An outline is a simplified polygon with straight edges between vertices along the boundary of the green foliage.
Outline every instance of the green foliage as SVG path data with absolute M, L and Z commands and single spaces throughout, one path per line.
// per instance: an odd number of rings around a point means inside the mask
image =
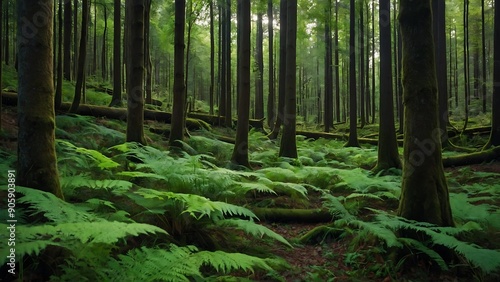
M 220 251 L 211 252 L 207 251 L 200 251 L 194 246 L 179 247 L 171 244 L 167 250 L 161 249 L 144 248 L 136 249 L 129 251 L 127 255 L 119 255 L 117 260 L 111 259 L 105 267 L 100 269 L 100 274 L 103 279 L 111 279 L 114 281 L 132 280 L 133 281 L 189 281 L 203 279 L 204 277 L 199 268 L 205 265 L 213 267 L 217 272 L 226 273 L 239 269 L 253 272 L 255 268 L 270 270 L 269 260 L 259 258 L 239 253 L 228 253 Z

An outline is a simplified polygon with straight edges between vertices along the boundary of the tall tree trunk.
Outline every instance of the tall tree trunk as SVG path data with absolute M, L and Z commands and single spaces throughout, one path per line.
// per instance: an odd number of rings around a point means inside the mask
M 232 85 L 232 81 L 231 77 L 232 75 L 231 60 L 231 14 L 232 16 L 231 7 L 231 0 L 227 0 L 225 8 L 226 8 L 226 15 L 227 19 L 225 23 L 226 25 L 226 35 L 225 33 L 226 39 L 225 41 L 226 45 L 226 65 L 227 63 L 226 70 L 226 96 L 225 117 L 225 126 L 231 128 L 232 126 L 232 93 L 231 89 Z
M 0 89 L 1 89 L 3 89 L 2 78 L 3 80 L 3 51 L 4 47 L 1 41 L 2 41 L 3 37 L 3 10 L 3 4 L 4 3 L 0 2 Z M 2 111 L 2 91 L 0 90 L 0 116 Z M 2 120 L 1 116 L 0 117 L 0 132 L 2 132 Z
M 20 0 L 17 2 L 18 24 L 18 78 L 19 82 L 18 91 L 18 156 L 17 185 L 34 188 L 55 194 L 59 199 L 64 197 L 60 186 L 55 147 L 55 124 L 54 93 L 52 59 L 52 35 L 53 6 L 54 0 L 34 1 Z M 43 24 L 37 24 L 36 29 L 27 29 L 25 19 L 32 19 L 41 16 L 44 20 Z
M 78 53 L 78 0 L 73 0 L 73 61 L 73 70 L 74 76 L 77 76 L 78 72 L 78 60 L 79 62 Z
M 173 90 L 174 94 L 173 109 L 171 130 L 169 140 L 169 144 L 172 146 L 179 146 L 178 142 L 183 140 L 185 128 L 185 113 L 186 97 L 184 75 L 184 51 L 185 47 L 184 40 L 186 13 L 186 0 L 175 0 L 175 22 L 174 45 L 174 83 Z
M 371 91 L 372 99 L 372 105 L 371 103 L 372 109 L 372 118 L 371 123 L 374 124 L 375 122 L 376 111 L 375 94 L 375 90 L 376 84 L 375 79 L 376 75 L 375 74 L 376 70 L 375 57 L 375 21 L 374 17 L 375 13 L 374 9 L 375 5 L 375 0 L 372 0 L 372 43 L 371 41 L 372 47 L 371 51 L 372 59 L 372 78 L 371 76 L 372 82 L 372 87 Z M 390 17 L 390 10 L 388 10 L 389 15 Z M 392 80 L 391 82 L 391 88 L 392 86 Z M 392 73 L 392 69 L 391 67 L 391 71 Z
M 330 129 L 333 125 L 333 88 L 332 61 L 332 45 L 331 22 L 331 0 L 327 0 L 325 4 L 326 5 L 325 12 L 325 32 L 324 36 L 325 46 L 324 73 L 324 82 L 325 86 L 324 99 L 324 126 L 325 132 L 330 132 Z
M 273 55 L 274 47 L 274 28 L 273 24 L 274 22 L 273 4 L 273 0 L 268 0 L 267 5 L 268 28 L 269 40 L 269 54 L 268 73 L 269 77 L 268 79 L 269 91 L 267 105 L 267 122 L 272 131 L 275 121 L 276 117 L 275 94 L 274 71 L 274 59 Z
M 341 114 L 340 93 L 340 88 L 341 80 L 340 82 L 339 49 L 339 37 L 338 35 L 339 31 L 338 24 L 339 26 L 338 17 L 338 10 L 339 2 L 335 0 L 335 21 L 334 42 L 334 46 L 335 50 L 334 57 L 335 81 L 335 97 L 336 121 L 339 122 L 341 121 Z
M 121 0 L 114 0 L 114 16 L 113 39 L 113 94 L 112 99 L 109 106 L 121 106 L 122 102 L 122 95 L 121 78 L 122 72 L 121 49 Z
M 128 31 L 128 41 L 125 43 L 129 46 L 129 50 L 133 50 L 133 56 L 128 56 L 126 65 L 127 71 L 127 78 L 126 82 L 127 90 L 127 123 L 126 142 L 137 142 L 142 144 L 146 144 L 143 127 L 144 115 L 144 58 L 145 54 L 144 49 L 144 32 L 146 0 L 126 0 L 126 14 L 128 14 L 128 21 L 126 22 Z
M 464 47 L 464 84 L 465 82 L 464 100 L 465 116 L 463 130 L 467 128 L 469 116 L 470 94 L 470 82 L 469 77 L 470 73 L 469 68 L 469 42 L 468 33 L 469 35 L 468 26 L 468 20 L 469 16 L 468 14 L 469 4 L 469 0 L 464 0 L 464 8 L 463 17 L 464 25 L 463 23 L 464 29 L 464 37 L 463 41 Z
M 62 56 L 63 51 L 63 10 L 62 0 L 59 0 L 58 13 L 58 22 L 59 20 L 58 29 L 58 33 L 59 35 L 57 39 L 57 51 L 58 49 L 57 56 L 57 72 L 56 79 L 57 83 L 55 93 L 55 98 L 54 102 L 56 111 L 58 110 L 62 102 L 62 94 L 63 72 L 63 67 L 62 65 L 63 55 Z
M 71 78 L 71 48 L 72 26 L 72 1 L 64 1 L 64 60 L 63 58 L 64 64 L 64 79 L 70 82 Z
M 215 80 L 215 41 L 214 36 L 215 38 L 214 29 L 214 14 L 213 1 L 215 0 L 209 0 L 210 25 L 210 83 L 209 96 L 210 102 L 209 100 L 210 110 L 210 115 L 214 115 L 214 92 L 215 84 L 214 86 Z
M 75 88 L 75 95 L 73 100 L 72 105 L 69 111 L 72 113 L 76 112 L 80 104 L 82 97 L 82 93 L 84 86 L 86 59 L 87 50 L 86 48 L 88 39 L 88 35 L 89 13 L 89 4 L 88 0 L 82 0 L 82 23 L 80 43 L 78 59 L 78 67 L 77 80 Z
M 151 58 L 150 37 L 150 20 L 151 0 L 145 0 L 144 33 L 144 45 L 145 43 L 144 50 L 145 54 L 144 58 L 145 62 L 144 61 L 145 67 L 145 88 L 146 96 L 145 94 L 147 104 L 152 104 L 152 62 Z
M 403 82 L 405 109 L 404 159 L 402 188 L 398 215 L 408 219 L 427 222 L 441 226 L 454 226 L 446 180 L 442 163 L 440 134 L 436 134 L 436 128 L 439 128 L 437 86 L 436 68 L 434 57 L 434 46 L 432 38 L 432 21 L 431 4 L 429 0 L 421 1 L 401 0 L 399 19 L 403 46 Z
M 486 52 L 486 48 L 487 48 L 486 44 L 485 35 L 486 31 L 485 26 L 485 5 L 484 0 L 481 0 L 481 15 L 482 35 L 481 39 L 482 57 L 482 82 L 481 80 L 482 88 L 482 109 L 483 113 L 487 113 L 487 95 L 486 91 L 487 91 L 486 87 L 487 83 L 487 75 L 486 71 L 487 67 L 486 58 L 487 57 Z M 498 9 L 500 7 L 496 6 L 494 6 Z
M 379 10 L 380 58 L 380 75 L 379 79 L 380 95 L 379 105 L 380 113 L 379 139 L 378 146 L 378 159 L 377 164 L 373 171 L 377 172 L 391 168 L 401 168 L 401 162 L 399 156 L 394 119 L 392 70 L 391 39 L 390 0 L 381 0 Z
M 287 0 L 287 25 L 286 34 L 287 32 L 286 41 L 286 75 L 285 114 L 283 118 L 283 134 L 280 145 L 279 157 L 297 158 L 296 133 L 296 54 L 297 19 L 297 0 Z
M 193 25 L 194 25 L 195 17 L 193 14 L 193 2 L 194 1 L 190 0 L 187 3 L 187 10 L 186 14 L 187 18 L 186 17 L 187 23 L 187 37 L 186 56 L 185 65 L 186 63 L 185 70 L 185 82 L 184 84 L 186 88 L 186 93 L 189 89 L 188 90 L 189 82 L 189 65 L 190 61 L 191 41 L 191 33 Z M 195 102 L 194 88 L 193 87 L 190 91 L 192 92 L 192 100 L 190 104 L 190 109 L 193 109 L 193 105 Z M 186 98 L 189 98 L 187 97 L 187 92 L 186 94 Z
M 235 144 L 231 160 L 233 163 L 247 167 L 250 167 L 248 155 L 248 140 L 249 120 L 250 98 L 250 45 L 251 25 L 250 4 L 250 0 L 238 0 L 238 32 L 242 33 L 238 36 L 238 40 L 239 51 L 238 56 L 240 59 L 238 66 L 238 81 L 240 84 L 238 88 L 238 120 Z
M 264 96 L 263 92 L 264 90 L 263 77 L 264 73 L 263 50 L 263 33 L 262 18 L 262 14 L 260 11 L 257 15 L 257 31 L 255 51 L 257 67 L 257 72 L 255 86 L 256 86 L 255 93 L 256 94 L 255 99 L 255 114 L 254 118 L 259 119 L 264 118 Z
M 495 47 L 493 53 L 493 81 L 492 106 L 492 122 L 490 139 L 484 148 L 486 149 L 492 146 L 500 146 L 500 48 Z M 500 46 L 500 9 L 496 8 L 494 11 L 494 46 Z M 495 7 L 500 7 L 499 1 L 495 0 Z
M 101 76 L 103 81 L 107 81 L 107 50 L 106 46 L 107 38 L 107 23 L 108 15 L 107 6 L 103 4 L 104 18 L 104 25 L 101 54 Z
M 349 51 L 350 56 L 349 61 L 350 61 L 349 68 L 349 113 L 350 124 L 349 133 L 349 138 L 346 147 L 359 147 L 357 135 L 357 109 L 356 76 L 356 43 L 355 45 L 356 38 L 355 27 L 356 29 L 355 12 L 355 0 L 350 0 L 350 28 Z
M 359 77 L 360 83 L 359 81 L 360 88 L 359 92 L 360 96 L 360 102 L 359 107 L 361 124 L 360 125 L 361 128 L 364 128 L 366 118 L 365 115 L 365 93 L 366 87 L 364 77 L 365 79 L 365 56 L 364 58 L 365 52 L 364 53 L 365 46 L 364 13 L 364 9 L 362 1 L 360 2 L 359 31 L 360 29 L 359 42 L 360 46 L 359 49 L 360 66 L 359 73 Z
M 227 77 L 226 76 L 227 72 L 226 69 L 227 65 L 226 61 L 227 53 L 226 34 L 227 25 L 226 24 L 227 18 L 225 6 L 226 5 L 225 0 L 219 0 L 219 45 L 219 76 L 220 80 L 219 85 L 220 90 L 219 97 L 219 115 L 225 117 L 226 107 L 226 89 L 227 85 L 226 81 Z M 224 122 L 222 118 L 222 126 Z
M 432 0 L 433 22 L 433 34 L 435 50 L 435 54 L 437 78 L 438 93 L 439 125 L 442 134 L 441 135 L 442 146 L 444 147 L 450 144 L 449 141 L 447 131 L 447 125 L 449 124 L 448 109 L 447 73 L 446 50 L 445 2 L 441 0 Z
M 90 75 L 95 75 L 97 72 L 97 2 L 98 1 L 94 0 L 94 13 L 93 32 L 93 47 L 92 66 L 90 70 Z M 91 3 L 90 1 L 90 5 L 92 5 Z
M 287 35 L 286 31 L 287 27 L 287 0 L 280 0 L 280 48 L 279 46 L 280 53 L 279 63 L 278 100 L 278 106 L 276 122 L 271 133 L 270 133 L 268 137 L 273 140 L 277 138 L 279 134 L 281 126 L 284 122 L 285 100 L 285 91 L 286 93 L 285 84 L 285 73 L 287 68 L 286 65 L 286 47 Z

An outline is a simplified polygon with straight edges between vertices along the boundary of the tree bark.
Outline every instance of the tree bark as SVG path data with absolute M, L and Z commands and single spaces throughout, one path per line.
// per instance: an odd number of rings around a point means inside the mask
M 209 0 L 210 25 L 210 83 L 209 96 L 210 102 L 209 100 L 210 110 L 210 115 L 214 115 L 214 104 L 215 72 L 215 40 L 214 35 L 215 37 L 214 30 L 214 14 L 213 1 L 215 0 Z
M 126 14 L 129 15 L 127 24 L 129 33 L 128 40 L 126 43 L 133 52 L 133 56 L 128 56 L 126 65 L 127 69 L 127 123 L 126 142 L 137 142 L 141 144 L 146 144 L 143 127 L 144 115 L 144 74 L 145 70 L 144 65 L 144 46 L 145 0 L 126 0 Z
M 355 0 L 350 0 L 350 28 L 349 51 L 350 55 L 349 75 L 350 79 L 349 86 L 349 106 L 350 132 L 348 141 L 346 145 L 348 147 L 360 147 L 357 138 L 357 104 L 356 81 L 356 47 L 355 43 L 356 39 L 355 34 Z
M 333 87 L 332 58 L 332 45 L 331 22 L 331 0 L 327 0 L 325 4 L 326 5 L 325 12 L 325 31 L 324 36 L 325 46 L 324 69 L 324 82 L 325 86 L 324 97 L 324 126 L 325 132 L 329 132 L 333 124 Z
M 64 1 L 64 79 L 70 82 L 71 78 L 71 47 L 72 27 L 72 1 Z
M 58 22 L 59 20 L 58 29 L 58 33 L 59 35 L 57 39 L 57 60 L 56 65 L 57 63 L 57 69 L 56 80 L 57 82 L 55 94 L 55 109 L 57 110 L 60 106 L 62 102 L 62 94 L 63 72 L 63 61 L 62 63 L 63 57 L 63 20 L 62 1 L 64 0 L 59 0 L 58 13 Z
M 380 98 L 379 102 L 380 116 L 378 154 L 378 161 L 376 167 L 372 170 L 376 172 L 392 168 L 401 168 L 401 162 L 399 157 L 394 118 L 393 103 L 393 95 L 391 42 L 390 0 L 381 0 L 379 10 L 380 47 L 380 80 L 379 84 L 380 90 Z
M 238 80 L 239 84 L 238 91 L 238 120 L 235 145 L 233 151 L 231 162 L 246 167 L 250 167 L 248 153 L 248 134 L 249 126 L 250 94 L 250 41 L 251 29 L 250 0 L 238 0 L 238 12 L 240 13 L 238 16 L 238 31 L 240 32 L 238 46 L 239 51 L 238 55 L 240 62 L 238 66 Z
M 18 167 L 16 180 L 18 185 L 34 188 L 55 194 L 58 198 L 64 198 L 60 185 L 55 148 L 54 86 L 53 81 L 52 40 L 53 0 L 47 0 L 35 2 L 24 0 L 17 1 L 18 25 L 18 74 L 19 84 L 18 123 L 19 127 L 18 136 Z M 44 22 L 38 22 L 36 30 L 27 28 L 32 22 L 25 22 L 35 18 L 43 18 Z
M 78 59 L 78 67 L 77 80 L 75 88 L 75 95 L 73 101 L 72 106 L 69 111 L 73 113 L 76 112 L 81 101 L 84 84 L 86 59 L 87 51 L 88 32 L 89 14 L 89 4 L 88 0 L 83 0 L 82 5 L 82 23 L 80 43 Z
M 268 80 L 269 90 L 267 105 L 267 118 L 268 126 L 272 129 L 275 123 L 276 117 L 275 95 L 274 70 L 274 34 L 273 17 L 274 19 L 273 12 L 273 0 L 268 0 L 267 15 L 268 19 L 269 49 L 269 55 L 268 72 L 269 76 Z
M 493 83 L 492 106 L 492 122 L 490 139 L 489 140 L 485 147 L 486 148 L 493 146 L 500 146 L 500 48 L 495 47 L 493 57 Z M 494 46 L 500 46 L 500 9 L 496 8 L 494 11 Z M 495 0 L 495 7 L 499 7 L 499 1 Z
M 186 11 L 185 13 L 186 5 L 186 0 L 175 0 L 175 23 L 174 46 L 174 82 L 173 91 L 174 95 L 173 108 L 172 123 L 171 132 L 169 138 L 169 144 L 172 146 L 176 146 L 178 141 L 184 140 L 185 122 L 186 92 L 184 82 L 184 51 L 185 47 L 184 40 L 185 27 Z
M 255 81 L 255 113 L 254 118 L 259 119 L 264 118 L 264 98 L 263 94 L 264 88 L 263 76 L 264 74 L 263 51 L 263 33 L 262 18 L 262 14 L 260 11 L 257 15 L 257 32 L 256 36 L 255 57 L 256 62 L 257 66 L 257 71 Z M 239 116 L 239 110 L 238 113 Z
M 404 155 L 402 190 L 398 212 L 399 216 L 414 220 L 427 222 L 442 226 L 454 226 L 447 185 L 442 162 L 441 149 L 441 139 L 439 127 L 436 70 L 434 55 L 434 45 L 432 39 L 432 17 L 430 0 L 423 1 L 401 0 L 399 18 L 403 48 L 403 75 L 402 79 L 404 92 L 405 118 Z
M 297 0 L 288 0 L 287 5 L 286 54 L 286 79 L 285 83 L 286 87 L 285 100 L 285 114 L 283 117 L 283 133 L 280 145 L 279 157 L 297 158 L 296 133 L 296 51 L 297 21 Z
M 121 0 L 114 0 L 114 17 L 113 40 L 113 95 L 109 106 L 121 106 L 122 102 L 122 97 L 121 78 L 122 72 L 121 49 Z
M 269 134 L 269 138 L 273 140 L 277 139 L 282 125 L 284 120 L 285 102 L 285 90 L 286 64 L 286 51 L 287 31 L 286 33 L 287 25 L 287 0 L 280 0 L 280 44 L 279 51 L 280 49 L 279 67 L 278 90 L 278 108 L 277 113 L 276 122 L 273 128 L 273 131 Z

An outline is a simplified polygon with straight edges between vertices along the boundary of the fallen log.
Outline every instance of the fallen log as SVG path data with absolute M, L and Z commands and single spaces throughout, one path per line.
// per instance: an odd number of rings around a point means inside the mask
M 446 167 L 464 166 L 466 165 L 479 164 L 492 161 L 500 160 L 500 147 L 496 147 L 491 149 L 483 151 L 467 154 L 465 154 L 443 158 L 443 166 Z
M 347 134 L 341 134 L 331 133 L 321 132 L 305 131 L 301 131 L 300 130 L 296 131 L 296 135 L 301 135 L 314 140 L 321 138 L 328 139 L 334 139 L 343 141 L 347 141 L 349 135 Z M 358 141 L 361 143 L 373 145 L 378 145 L 378 139 L 368 138 L 358 138 Z M 399 146 L 403 146 L 403 140 L 399 139 L 400 140 L 397 140 Z
M 326 222 L 330 222 L 334 219 L 331 213 L 324 209 L 297 209 L 275 208 L 250 208 L 261 221 L 278 222 L 294 222 L 309 223 Z
M 81 104 L 79 107 L 77 114 L 104 117 L 115 119 L 126 120 L 126 108 L 114 108 L 110 107 Z M 204 122 L 213 126 L 217 126 L 224 123 L 224 117 L 198 113 L 188 113 L 186 117 L 204 121 Z M 161 111 L 149 110 L 144 110 L 144 118 L 148 120 L 155 120 L 167 123 L 171 123 L 171 113 Z M 2 97 L 2 103 L 6 105 L 13 106 L 17 106 L 17 93 L 3 92 Z M 264 119 L 250 119 L 249 124 L 251 128 L 262 129 L 264 128 Z M 70 103 L 62 103 L 60 110 L 63 112 L 68 110 Z M 236 120 L 234 120 L 234 124 L 236 124 Z
M 302 244 L 317 244 L 325 242 L 323 241 L 328 241 L 332 239 L 336 240 L 344 233 L 345 229 L 336 228 L 324 225 L 322 225 L 314 228 L 302 236 L 297 239 Z

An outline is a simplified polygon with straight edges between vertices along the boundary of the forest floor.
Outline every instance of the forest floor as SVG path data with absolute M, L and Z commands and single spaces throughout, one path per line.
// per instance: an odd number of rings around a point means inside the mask
M 260 248 L 262 252 L 273 254 L 286 260 L 290 266 L 275 273 L 257 272 L 250 276 L 241 275 L 256 281 L 449 281 L 497 281 L 498 276 L 484 275 L 474 270 L 464 272 L 460 270 L 446 271 L 434 271 L 434 267 L 423 259 L 416 260 L 403 268 L 395 264 L 389 259 L 386 251 L 376 239 L 360 240 L 359 236 L 363 231 L 353 227 L 341 236 L 325 236 L 312 243 L 305 244 L 298 242 L 299 238 L 316 227 L 330 223 L 265 222 L 261 224 L 282 236 L 293 244 L 294 248 L 290 249 L 284 245 L 266 241 L 249 241 L 247 248 Z M 470 201 L 472 205 L 493 207 L 500 208 L 500 190 L 497 185 L 487 183 L 500 183 L 500 162 L 493 162 L 485 164 L 477 164 L 466 167 L 446 168 L 447 177 L 450 183 L 450 193 L 472 193 L 463 187 L 474 187 L 486 180 L 484 187 L 493 187 L 496 191 L 489 193 L 474 190 L 476 200 Z M 322 199 L 319 193 L 309 192 L 307 200 L 297 199 L 286 194 L 270 197 L 257 195 L 240 201 L 247 206 L 262 206 L 276 208 L 306 209 L 323 208 Z M 1 115 L 3 132 L 0 136 L 0 149 L 7 152 L 15 152 L 17 148 L 17 125 L 15 108 L 5 107 Z M 373 215 L 367 208 L 394 214 L 397 209 L 397 199 L 378 199 L 374 197 L 356 201 L 350 210 L 355 210 L 358 218 L 368 220 Z M 473 243 L 496 250 L 500 249 L 500 231 L 496 229 L 488 229 L 473 240 Z M 166 151 L 166 141 L 157 135 L 147 132 L 149 144 Z M 97 119 L 95 123 L 112 129 L 124 128 L 123 124 L 103 119 Z M 348 199 L 352 192 L 340 189 L 333 196 Z M 155 122 L 147 122 L 147 127 L 164 128 L 166 125 Z M 217 134 L 232 135 L 232 131 L 216 129 Z M 372 134 L 375 127 L 368 127 L 362 134 Z M 373 162 L 361 162 L 360 167 L 368 168 Z M 355 155 L 357 159 L 369 159 L 369 157 Z M 373 152 L 375 147 L 371 146 L 369 150 Z M 261 169 L 256 165 L 256 170 Z

